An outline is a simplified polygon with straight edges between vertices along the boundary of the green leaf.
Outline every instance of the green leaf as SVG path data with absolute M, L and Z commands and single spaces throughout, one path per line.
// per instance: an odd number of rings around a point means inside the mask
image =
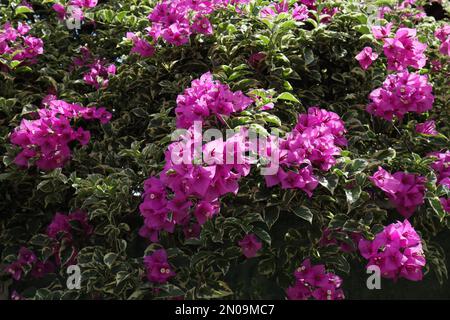
M 304 54 L 305 64 L 307 66 L 313 62 L 314 62 L 314 55 L 313 51 L 309 48 L 307 48 L 304 50 Z
M 263 275 L 268 276 L 273 275 L 276 269 L 276 264 L 273 257 L 265 259 L 264 259 L 258 262 L 258 273 Z
M 171 297 L 180 297 L 180 296 L 184 297 L 185 293 L 185 292 L 178 287 L 172 284 L 168 283 L 155 287 L 161 290 L 158 295 L 157 298 L 159 299 Z
M 368 161 L 367 161 L 363 159 L 357 159 L 353 160 L 350 166 L 350 170 L 355 173 L 363 171 L 368 165 Z
M 338 270 L 348 274 L 350 271 L 350 265 L 347 260 L 343 255 L 335 255 L 335 256 L 327 258 L 326 261 L 327 261 L 327 265 L 329 264 L 334 266 Z
M 113 252 L 106 254 L 103 259 L 104 262 L 106 266 L 107 265 L 110 270 L 112 266 L 116 260 L 118 256 L 116 253 L 111 253 Z
M 43 180 L 37 185 L 36 189 L 39 190 L 40 190 L 45 193 L 51 193 L 49 192 L 53 191 L 53 185 L 52 180 Z
M 34 12 L 33 9 L 30 8 L 26 6 L 18 6 L 15 10 L 15 15 L 17 15 L 29 13 L 33 13 Z
M 12 62 L 11 60 L 10 66 L 13 70 L 14 69 L 22 63 L 22 61 L 17 60 L 13 60 Z
M 197 291 L 197 298 L 200 299 L 217 299 L 229 296 L 233 294 L 233 292 L 225 282 L 221 281 L 218 281 L 213 283 L 211 282 L 207 283 L 201 286 Z
M 362 191 L 360 186 L 356 186 L 355 188 L 351 189 L 345 189 L 345 192 L 347 200 L 349 207 L 353 204 L 360 198 L 361 194 Z
M 438 216 L 439 217 L 441 222 L 447 217 L 447 213 L 444 210 L 441 203 L 439 198 L 437 197 L 433 197 L 431 198 L 427 198 L 428 201 L 430 205 L 433 210 Z
M 300 102 L 295 96 L 288 92 L 285 92 L 281 94 L 277 97 L 277 100 L 285 100 L 293 102 L 300 103 Z
M 334 194 L 334 190 L 335 190 L 337 186 L 339 181 L 339 177 L 336 175 L 331 175 L 327 176 L 323 176 L 319 178 L 319 182 L 320 184 L 331 192 L 331 194 Z
M 278 206 L 272 206 L 270 207 L 266 207 L 264 210 L 264 220 L 266 224 L 269 229 L 270 230 L 274 224 L 275 224 L 279 217 L 280 211 L 280 207 Z
M 396 152 L 394 149 L 390 148 L 387 149 L 378 151 L 373 156 L 374 159 L 383 160 L 387 162 L 388 162 L 396 157 Z
M 309 222 L 310 223 L 312 223 L 313 218 L 313 214 L 309 208 L 305 206 L 301 206 L 297 208 L 294 208 L 293 210 L 294 214 L 301 218 L 302 219 Z
M 260 228 L 256 228 L 253 230 L 256 235 L 262 240 L 268 244 L 271 245 L 271 238 L 270 234 L 266 231 Z

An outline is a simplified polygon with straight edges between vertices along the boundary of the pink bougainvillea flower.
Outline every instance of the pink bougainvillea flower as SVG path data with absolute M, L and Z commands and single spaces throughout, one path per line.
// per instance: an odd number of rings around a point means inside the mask
M 71 0 L 69 3 L 69 5 L 79 6 L 80 7 L 91 8 L 95 7 L 98 3 L 98 0 Z
M 430 135 L 437 135 L 439 134 L 437 130 L 436 131 L 436 126 L 434 120 L 429 120 L 422 123 L 420 123 L 415 126 L 415 131 L 418 133 Z
M 248 107 L 254 101 L 247 97 L 240 91 L 232 92 L 228 85 L 223 84 L 213 79 L 212 74 L 208 72 L 202 75 L 201 78 L 193 81 L 190 88 L 186 89 L 183 94 L 177 97 L 177 106 L 175 110 L 177 117 L 177 127 L 186 129 L 192 126 L 194 121 L 206 118 L 211 115 L 219 116 L 220 115 L 228 116 L 235 112 L 241 111 Z
M 393 25 L 393 23 L 389 23 L 384 26 L 372 26 L 371 30 L 373 35 L 375 39 L 379 40 L 390 36 L 391 29 Z
M 411 112 L 420 114 L 431 109 L 433 105 L 434 99 L 432 92 L 432 87 L 428 80 L 428 76 L 415 73 L 410 73 L 406 70 L 396 74 L 389 74 L 383 84 L 383 86 L 372 91 L 369 96 L 371 102 L 367 107 L 367 111 L 388 121 L 392 121 L 394 117 L 402 119 L 406 113 Z
M 371 47 L 365 47 L 361 52 L 356 55 L 356 58 L 359 62 L 361 66 L 364 70 L 368 69 L 368 68 L 378 57 L 378 55 L 375 51 L 374 53 Z
M 262 52 L 255 52 L 249 57 L 248 62 L 253 68 L 258 68 L 260 67 L 262 62 L 266 59 L 267 55 L 266 53 Z
M 439 52 L 443 54 L 443 55 L 450 56 L 450 25 L 447 24 L 437 29 L 436 30 L 434 34 L 436 37 L 441 43 L 439 50 Z
M 22 150 L 16 157 L 14 161 L 20 167 L 29 167 L 33 161 L 36 166 L 43 170 L 50 170 L 64 166 L 71 156 L 71 150 L 69 146 L 73 141 L 78 141 L 83 145 L 88 144 L 90 137 L 90 132 L 80 127 L 76 129 L 72 127 L 71 120 L 75 118 L 83 118 L 87 120 L 94 119 L 98 119 L 103 123 L 108 122 L 112 115 L 103 108 L 88 108 L 80 105 L 68 103 L 62 100 L 58 100 L 53 98 L 44 98 L 43 108 L 39 109 L 37 113 L 38 119 L 30 120 L 23 119 L 20 125 L 10 134 L 10 142 L 22 148 Z
M 17 24 L 17 28 L 14 28 L 11 23 L 8 22 L 1 26 L 0 27 L 0 55 L 10 55 L 2 57 L 4 59 L 15 62 L 16 66 L 33 64 L 37 62 L 37 56 L 44 54 L 44 44 L 42 39 L 28 35 L 31 28 L 28 24 L 20 22 Z M 1 71 L 9 72 L 9 67 L 5 64 L 0 62 Z
M 219 212 L 220 207 L 217 202 L 213 202 L 213 203 L 206 201 L 200 201 L 197 205 L 194 212 L 194 216 L 195 216 L 199 224 L 202 225 L 209 219 L 210 219 Z
M 93 227 L 89 224 L 88 217 L 87 213 L 81 210 L 77 210 L 67 214 L 57 212 L 53 218 L 52 222 L 48 225 L 47 230 L 47 234 L 50 238 L 57 239 L 61 239 L 63 238 L 70 242 L 73 240 L 73 232 L 74 228 L 72 227 L 71 223 L 77 222 L 79 224 L 80 228 L 85 236 L 89 236 L 93 231 Z
M 439 40 L 442 42 L 446 40 L 450 35 L 450 25 L 448 24 L 445 25 L 437 29 L 436 30 L 434 34 L 438 40 Z
M 298 1 L 305 5 L 309 7 L 307 8 L 313 8 L 315 6 L 316 0 L 302 0 Z
M 308 7 L 306 5 L 302 4 L 295 3 L 294 6 L 294 8 L 292 12 L 292 16 L 295 20 L 299 21 L 303 21 L 308 19 L 309 15 Z
M 94 62 L 87 66 L 90 68 L 88 72 L 84 73 L 83 80 L 88 84 L 92 86 L 96 89 L 105 88 L 109 85 L 109 78 L 116 74 L 116 68 L 114 64 L 107 64 L 105 60 L 95 59 Z
M 7 266 L 6 265 L 5 271 L 11 275 L 14 280 L 19 281 L 22 277 L 23 273 L 23 269 L 22 264 L 18 261 L 16 261 Z
M 324 171 L 328 171 L 336 162 L 335 156 L 339 155 L 341 151 L 340 146 L 346 145 L 346 141 L 344 137 L 345 130 L 344 123 L 337 114 L 326 110 L 315 107 L 308 108 L 308 113 L 299 115 L 298 121 L 294 129 L 283 139 L 279 142 L 280 160 L 281 166 L 276 175 L 266 175 L 265 180 L 268 187 L 280 184 L 283 189 L 290 189 L 295 188 L 303 190 L 311 198 L 313 190 L 318 186 L 318 180 L 313 173 L 314 168 Z
M 441 197 L 440 200 L 440 202 L 444 210 L 445 211 L 450 214 L 450 198 Z
M 436 59 L 430 62 L 432 71 L 437 72 L 441 70 L 443 65 L 442 64 L 440 60 Z
M 147 279 L 152 282 L 159 283 L 165 283 L 171 278 L 175 276 L 175 272 L 172 269 L 168 262 L 167 258 L 167 254 L 164 249 L 160 249 L 155 251 L 150 255 L 144 257 L 144 264 L 146 268 L 147 272 Z
M 209 35 L 213 34 L 213 29 L 211 24 L 208 18 L 200 15 L 195 18 L 193 23 L 191 26 L 191 31 L 194 33 Z
M 306 300 L 313 296 L 310 287 L 306 284 L 299 282 L 301 283 L 298 283 L 294 286 L 288 287 L 286 290 L 286 295 L 288 300 Z
M 342 279 L 333 273 L 326 271 L 325 265 L 321 264 L 317 265 L 313 265 L 309 259 L 306 259 L 296 270 L 294 274 L 296 281 L 294 286 L 289 287 L 286 291 L 287 298 L 290 300 L 306 300 L 310 298 L 313 298 L 317 300 L 340 300 L 345 298 L 343 292 L 340 288 L 342 284 Z
M 23 300 L 24 298 L 23 296 L 19 294 L 16 290 L 13 290 L 12 294 L 11 295 L 11 300 Z
M 18 261 L 23 265 L 26 264 L 30 265 L 37 261 L 37 258 L 35 254 L 29 249 L 25 247 L 21 247 L 19 251 Z
M 447 152 L 434 152 L 428 155 L 438 158 L 437 159 L 437 160 L 430 165 L 432 169 L 433 169 L 437 176 L 437 183 L 438 185 L 442 185 L 447 187 L 450 188 L 450 151 L 445 151 Z
M 390 194 L 394 194 L 400 190 L 400 185 L 401 183 L 397 180 L 388 172 L 381 167 L 378 167 L 378 170 L 370 177 L 369 178 L 374 184 L 376 186 L 385 192 Z
M 322 23 L 323 23 L 327 24 L 331 22 L 334 15 L 338 13 L 340 11 L 338 7 L 333 7 L 331 8 L 329 7 L 325 7 L 321 10 L 320 15 L 324 15 L 323 16 L 320 21 Z
M 262 18 L 273 17 L 281 13 L 290 11 L 289 10 L 289 4 L 287 1 L 283 0 L 282 1 L 277 3 L 273 3 L 261 9 L 260 14 Z
M 163 30 L 161 34 L 164 40 L 171 44 L 178 46 L 184 45 L 185 44 L 189 42 L 189 37 L 191 33 L 190 28 L 182 24 L 174 23 L 167 28 Z
M 450 37 L 443 42 L 442 43 L 439 50 L 443 55 L 450 56 Z
M 28 24 L 20 22 L 18 23 L 17 32 L 21 35 L 26 35 L 31 29 L 31 28 Z
M 262 244 L 254 234 L 247 234 L 242 240 L 238 242 L 238 243 L 241 248 L 243 255 L 247 258 L 251 258 L 255 257 L 258 251 L 262 248 Z
M 418 281 L 422 279 L 423 275 L 422 270 L 426 263 L 423 251 L 420 237 L 409 222 L 406 219 L 403 223 L 399 222 L 386 226 L 382 232 L 378 233 L 373 241 L 361 239 L 359 243 L 359 248 L 362 256 L 368 260 L 367 267 L 374 265 L 379 267 L 383 277 L 391 279 L 395 281 L 399 278 L 404 278 L 413 281 Z
M 406 69 L 410 66 L 416 69 L 421 69 L 425 64 L 427 59 L 424 53 L 427 47 L 427 45 L 419 41 L 416 36 L 416 29 L 404 28 L 399 28 L 393 38 L 383 38 L 383 49 L 388 61 L 388 70 L 401 71 Z
M 159 234 L 159 230 L 153 229 L 147 226 L 148 225 L 143 225 L 139 230 L 138 234 L 142 237 L 149 240 L 154 243 L 158 242 Z M 141 213 L 142 215 L 142 210 Z
M 52 9 L 57 13 L 57 16 L 59 20 L 64 20 L 66 17 L 66 8 L 62 5 L 58 3 L 56 3 L 52 5 Z
M 136 53 L 142 56 L 143 57 L 149 57 L 153 56 L 155 52 L 155 48 L 149 42 L 144 39 L 142 39 L 137 36 L 133 33 L 132 32 L 128 32 L 126 36 L 127 38 L 132 40 L 133 42 L 133 46 L 131 50 L 131 53 Z
M 263 18 L 273 18 L 277 16 L 282 13 L 289 13 L 290 9 L 289 6 L 289 2 L 285 0 L 280 1 L 272 3 L 267 6 L 263 7 L 260 11 L 260 16 Z M 299 21 L 304 21 L 309 17 L 309 13 L 307 5 L 295 3 L 293 9 L 291 13 L 293 19 Z
M 406 218 L 410 218 L 418 206 L 424 203 L 425 190 L 426 190 L 425 186 L 426 178 L 413 174 L 401 172 L 397 172 L 392 175 L 381 167 L 379 167 L 377 172 L 373 176 L 369 178 L 376 186 L 383 190 L 392 203 L 396 208 L 398 212 Z

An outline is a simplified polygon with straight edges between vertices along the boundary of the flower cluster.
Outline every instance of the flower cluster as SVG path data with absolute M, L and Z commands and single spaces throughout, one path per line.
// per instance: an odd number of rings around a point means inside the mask
M 440 200 L 440 202 L 445 212 L 450 213 L 450 198 L 441 197 Z
M 71 18 L 81 22 L 84 18 L 83 9 L 87 9 L 96 7 L 98 3 L 98 0 L 70 0 L 67 5 L 63 5 L 59 3 L 55 3 L 52 8 L 56 13 L 59 20 L 65 20 Z
M 155 251 L 150 255 L 144 257 L 144 263 L 147 273 L 147 277 L 149 281 L 157 283 L 164 283 L 168 281 L 171 277 L 175 276 L 175 272 L 172 269 L 168 262 L 167 258 L 167 254 L 164 249 L 160 249 Z
M 153 45 L 152 45 L 146 40 L 140 37 L 134 33 L 132 32 L 127 32 L 126 37 L 126 38 L 131 40 L 133 44 L 133 46 L 131 50 L 131 53 L 136 53 L 145 58 L 146 57 L 150 57 L 154 55 L 155 51 L 155 49 Z
M 450 25 L 445 25 L 435 31 L 435 35 L 437 39 L 441 41 L 440 47 L 439 50 L 443 55 L 450 56 Z
M 294 286 L 289 287 L 286 291 L 287 298 L 290 300 L 306 300 L 310 298 L 314 298 L 318 300 L 341 300 L 345 298 L 343 292 L 340 288 L 343 282 L 341 278 L 333 273 L 327 272 L 324 265 L 312 265 L 310 260 L 306 259 L 296 271 L 294 274 L 296 281 Z
M 29 161 L 34 159 L 37 167 L 43 170 L 51 170 L 63 166 L 70 158 L 71 154 L 70 143 L 77 140 L 81 145 L 86 145 L 90 139 L 90 132 L 80 127 L 76 129 L 72 127 L 71 120 L 77 120 L 79 117 L 87 120 L 97 119 L 103 124 L 108 122 L 112 115 L 104 108 L 94 108 L 86 107 L 76 104 L 71 104 L 52 96 L 48 96 L 43 102 L 44 107 L 37 111 L 38 119 L 30 120 L 23 119 L 20 124 L 13 132 L 10 137 L 12 143 L 19 146 L 23 149 L 16 157 L 14 161 L 19 167 L 29 167 Z
M 337 7 L 325 7 L 320 11 L 320 15 L 324 15 L 323 16 L 320 21 L 321 23 L 325 23 L 326 24 L 331 22 L 332 21 L 332 17 L 339 12 L 339 8 Z
M 18 281 L 22 278 L 25 269 L 31 270 L 30 273 L 33 278 L 42 278 L 45 274 L 53 272 L 55 269 L 55 265 L 49 260 L 43 261 L 39 260 L 34 252 L 28 248 L 22 246 L 19 251 L 17 260 L 6 266 L 5 271 L 11 275 L 14 280 Z
M 431 167 L 437 174 L 437 182 L 439 185 L 443 185 L 448 187 L 449 189 L 450 187 L 450 151 L 445 151 L 447 152 L 435 152 L 430 154 L 430 155 L 436 157 L 437 159 L 433 164 L 432 162 Z
M 182 136 L 180 141 L 170 144 L 165 155 L 166 162 L 163 170 L 158 177 L 151 177 L 144 182 L 144 200 L 140 207 L 141 214 L 143 215 L 145 224 L 140 231 L 141 236 L 148 238 L 152 241 L 157 241 L 159 231 L 164 230 L 172 233 L 176 224 L 186 227 L 190 223 L 191 213 L 201 225 L 218 213 L 220 208 L 219 198 L 229 193 L 237 194 L 239 187 L 240 178 L 249 174 L 250 168 L 249 160 L 242 155 L 245 150 L 245 131 L 238 133 L 225 141 L 215 140 L 202 146 L 203 161 L 208 165 L 195 164 L 195 152 L 194 147 L 195 141 L 192 131 L 188 131 L 189 138 Z M 237 160 L 230 164 L 226 164 L 229 158 Z
M 65 242 L 65 246 L 69 245 L 73 245 L 74 238 L 73 235 L 74 229 L 71 224 L 75 222 L 78 223 L 80 229 L 84 235 L 88 235 L 92 234 L 93 230 L 92 226 L 88 222 L 88 218 L 85 212 L 78 210 L 67 215 L 57 212 L 52 221 L 47 228 L 47 235 L 51 238 L 55 240 L 53 247 L 53 255 L 43 260 L 39 260 L 35 253 L 27 247 L 21 247 L 19 251 L 17 260 L 8 265 L 5 270 L 7 273 L 11 274 L 12 278 L 17 281 L 21 279 L 24 274 L 25 270 L 30 270 L 31 277 L 36 278 L 41 278 L 47 274 L 55 271 L 57 266 L 61 266 L 62 264 L 59 252 L 63 241 Z M 73 248 L 72 255 L 65 264 L 69 265 L 75 262 L 77 254 L 75 248 Z
M 289 13 L 290 7 L 289 9 L 289 4 L 286 0 L 282 0 L 281 2 L 271 4 L 262 8 L 259 15 L 263 18 L 272 18 L 282 13 Z M 308 8 L 305 4 L 300 4 L 295 3 L 293 9 L 291 13 L 293 19 L 299 21 L 303 21 L 309 18 L 309 13 Z
M 179 136 L 179 140 L 170 144 L 165 154 L 165 166 L 158 176 L 151 177 L 144 182 L 144 199 L 139 209 L 144 219 L 144 225 L 140 231 L 140 235 L 155 242 L 161 230 L 173 232 L 175 225 L 180 225 L 189 229 L 191 212 L 200 226 L 218 213 L 220 208 L 219 199 L 223 196 L 230 193 L 237 194 L 239 187 L 238 180 L 250 173 L 250 160 L 243 154 L 248 148 L 246 144 L 246 130 L 242 129 L 224 141 L 217 139 L 203 145 L 201 140 L 200 133 L 195 131 L 194 121 L 204 121 L 209 115 L 216 115 L 220 121 L 220 115 L 229 115 L 233 112 L 243 110 L 253 101 L 240 92 L 232 92 L 229 87 L 213 80 L 211 73 L 206 73 L 199 79 L 193 81 L 191 87 L 185 90 L 183 95 L 178 96 L 176 109 L 177 127 L 189 129 Z M 198 163 L 199 156 L 203 158 L 203 163 Z M 197 145 L 201 147 L 198 151 Z
M 423 123 L 420 123 L 415 126 L 415 131 L 418 133 L 429 135 L 437 135 L 439 134 L 437 130 L 436 129 L 435 121 L 433 120 L 428 120 Z
M 75 222 L 79 225 L 79 229 L 83 231 L 83 234 L 88 235 L 92 234 L 93 230 L 93 226 L 89 225 L 88 216 L 86 212 L 79 210 L 77 210 L 72 212 L 67 215 L 62 213 L 56 213 L 52 221 L 47 228 L 46 233 L 50 238 L 59 240 L 64 239 L 69 241 L 73 241 L 73 233 L 72 235 L 73 228 L 72 224 Z
M 320 20 L 321 23 L 330 23 L 334 15 L 339 12 L 339 8 L 335 7 L 323 7 L 322 9 L 318 9 L 316 4 L 316 0 L 298 0 L 302 4 L 299 6 L 294 6 L 297 8 L 301 8 L 300 11 L 302 14 L 306 11 L 302 7 L 305 6 L 307 10 L 316 11 L 318 15 L 322 16 Z M 294 12 L 292 14 L 294 17 Z M 312 14 L 308 16 L 313 16 Z
M 7 54 L 11 56 L 7 60 L 19 62 L 19 64 L 28 64 L 36 62 L 36 57 L 44 52 L 42 39 L 28 35 L 28 34 L 31 29 L 28 24 L 19 22 L 17 28 L 14 28 L 11 23 L 7 23 L 0 27 L 0 55 L 6 58 Z M 7 70 L 9 69 L 0 62 L 0 70 Z
M 186 44 L 192 34 L 198 34 L 211 35 L 213 31 L 212 26 L 207 16 L 213 12 L 218 8 L 229 2 L 221 0 L 202 0 L 198 1 L 180 0 L 164 0 L 158 3 L 148 17 L 152 24 L 148 34 L 156 41 L 160 38 L 171 44 L 178 46 Z M 248 2 L 247 0 L 241 1 L 232 1 L 235 3 L 244 3 Z
M 339 8 L 335 7 L 328 7 L 326 6 L 319 10 L 316 4 L 316 0 L 301 0 L 297 2 L 299 2 L 303 5 L 309 10 L 315 11 L 320 15 L 322 16 L 320 20 L 321 23 L 325 23 L 326 24 L 331 22 L 332 18 L 335 14 L 339 12 Z M 300 10 L 303 11 L 303 9 Z
M 116 74 L 116 67 L 114 64 L 110 64 L 104 59 L 94 57 L 87 47 L 81 47 L 80 50 L 81 56 L 73 59 L 73 68 L 80 68 L 87 69 L 87 71 L 83 73 L 83 79 L 85 83 L 92 86 L 96 89 L 105 88 L 108 86 L 110 77 Z
M 437 184 L 440 185 L 445 186 L 450 189 L 450 151 L 444 152 L 435 152 L 430 154 L 438 159 L 433 163 L 432 162 L 431 167 L 437 175 Z M 440 197 L 440 201 L 443 207 L 446 212 L 450 213 L 450 198 Z
M 361 52 L 356 55 L 356 58 L 360 64 L 361 67 L 365 70 L 378 58 L 378 54 L 372 51 L 374 50 L 370 47 L 365 47 Z
M 254 234 L 247 234 L 242 240 L 238 242 L 238 243 L 241 248 L 243 255 L 247 258 L 251 258 L 255 257 L 258 251 L 262 248 L 262 244 Z
M 389 23 L 384 26 L 372 26 L 371 30 L 373 35 L 375 39 L 379 40 L 390 36 L 391 29 L 393 25 L 393 23 Z
M 422 113 L 431 109 L 433 105 L 434 99 L 432 92 L 432 86 L 428 81 L 427 75 L 421 75 L 414 73 L 410 73 L 406 70 L 395 74 L 388 75 L 382 86 L 372 91 L 369 96 L 371 102 L 367 107 L 368 112 L 391 122 L 394 116 L 401 120 L 407 112 Z
M 383 49 L 388 61 L 388 70 L 401 71 L 410 66 L 414 67 L 416 69 L 420 69 L 426 64 L 426 57 L 424 53 L 428 45 L 422 43 L 417 39 L 416 34 L 417 33 L 416 29 L 404 28 L 399 28 L 393 38 L 383 38 Z
M 400 214 L 406 218 L 409 218 L 413 214 L 417 207 L 424 203 L 424 197 L 426 189 L 425 184 L 427 178 L 414 174 L 402 172 L 398 172 L 391 174 L 379 166 L 377 173 L 376 171 L 370 179 L 374 185 L 383 190 L 392 203 Z
M 253 100 L 245 96 L 241 91 L 233 92 L 230 90 L 229 86 L 213 79 L 212 74 L 208 72 L 192 82 L 191 87 L 186 89 L 183 94 L 177 97 L 177 106 L 175 110 L 177 121 L 176 123 L 178 128 L 183 128 L 187 129 L 193 125 L 194 121 L 203 121 L 212 115 L 221 120 L 221 116 L 228 116 L 233 113 L 241 111 L 247 108 L 253 101 Z
M 93 232 L 93 228 L 89 223 L 88 216 L 86 212 L 80 210 L 76 210 L 68 214 L 56 213 L 46 230 L 47 236 L 55 240 L 53 247 L 53 252 L 56 265 L 60 266 L 64 264 L 69 265 L 76 263 L 77 256 L 78 252 L 75 246 L 75 240 L 80 240 L 80 236 L 84 238 L 90 236 Z M 59 253 L 63 242 L 65 247 L 71 247 L 72 251 L 71 255 L 66 262 L 62 261 Z M 74 237 L 76 233 L 78 237 Z
M 83 80 L 88 84 L 92 86 L 96 89 L 105 88 L 109 85 L 109 78 L 116 74 L 116 68 L 114 64 L 109 64 L 104 60 L 99 59 L 95 59 L 94 62 L 89 65 L 89 71 L 83 74 Z
M 372 266 L 378 266 L 383 277 L 396 281 L 399 278 L 404 278 L 413 281 L 419 281 L 423 278 L 422 268 L 425 266 L 426 262 L 422 248 L 421 238 L 410 224 L 408 220 L 402 222 L 393 223 L 385 227 L 383 231 L 377 234 L 373 241 L 362 239 L 359 243 L 359 249 L 362 256 L 368 260 L 367 267 Z
M 308 108 L 308 113 L 299 115 L 298 122 L 294 129 L 283 139 L 281 139 L 279 148 L 280 152 L 280 167 L 276 175 L 269 175 L 265 176 L 266 184 L 269 187 L 280 184 L 283 189 L 297 188 L 306 192 L 308 196 L 312 196 L 312 191 L 318 186 L 318 181 L 313 172 L 313 168 L 317 168 L 323 171 L 328 171 L 336 162 L 335 156 L 340 155 L 341 149 L 339 146 L 344 146 L 347 142 L 343 135 L 346 131 L 343 122 L 336 113 L 314 107 Z

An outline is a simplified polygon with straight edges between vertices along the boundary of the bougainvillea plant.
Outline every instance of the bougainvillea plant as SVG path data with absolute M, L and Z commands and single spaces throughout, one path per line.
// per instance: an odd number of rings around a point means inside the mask
M 0 259 L 0 299 L 299 299 L 333 300 L 384 297 L 450 297 L 447 269 L 450 264 L 450 104 L 450 5 L 448 1 L 418 0 L 355 1 L 323 0 L 8 0 L 0 3 Z M 378 269 L 383 289 L 371 291 L 366 287 L 367 273 Z M 68 269 L 74 267 L 81 273 L 76 291 L 67 285 Z M 247 137 L 253 132 L 260 137 L 255 149 Z M 215 139 L 207 139 L 199 133 L 214 132 Z

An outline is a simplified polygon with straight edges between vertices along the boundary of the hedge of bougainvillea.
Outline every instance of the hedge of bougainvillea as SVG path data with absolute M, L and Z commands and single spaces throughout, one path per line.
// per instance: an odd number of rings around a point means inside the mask
M 443 0 L 346 0 L 7 0 L 0 3 L 0 299 L 334 299 L 417 297 L 450 297 L 447 269 L 450 264 L 450 104 L 450 2 Z M 253 159 L 248 133 L 257 131 L 268 157 Z M 197 139 L 196 126 L 228 135 L 222 141 Z M 367 271 L 378 270 L 382 289 L 370 291 L 366 285 Z M 69 286 L 70 265 L 80 270 L 79 286 Z M 276 159 L 276 170 L 262 174 Z M 233 162 L 218 161 L 230 156 Z M 199 162 L 197 150 L 204 156 Z

